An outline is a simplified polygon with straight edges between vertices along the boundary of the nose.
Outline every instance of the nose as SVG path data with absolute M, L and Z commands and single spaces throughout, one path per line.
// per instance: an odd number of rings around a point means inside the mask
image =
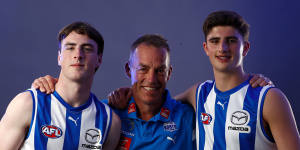
M 74 51 L 74 55 L 73 58 L 81 60 L 79 59 L 82 59 L 84 57 L 84 53 L 83 52 L 80 48 L 76 48 Z
M 156 71 L 152 69 L 147 73 L 147 81 L 150 83 L 156 83 L 157 81 L 157 76 L 158 76 Z
M 229 47 L 227 42 L 225 41 L 224 41 L 220 43 L 219 50 L 220 52 L 224 52 L 228 51 Z

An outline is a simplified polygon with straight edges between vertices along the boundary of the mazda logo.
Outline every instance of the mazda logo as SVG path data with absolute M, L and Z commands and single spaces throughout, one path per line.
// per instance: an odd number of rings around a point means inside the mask
M 247 111 L 241 110 L 243 111 L 236 111 L 232 114 L 231 118 L 231 122 L 235 125 L 244 125 L 248 123 L 250 119 L 249 113 Z
M 101 139 L 102 138 L 101 131 L 97 129 L 88 129 L 86 132 L 85 136 L 85 140 L 89 143 L 91 144 L 95 144 L 99 142 Z

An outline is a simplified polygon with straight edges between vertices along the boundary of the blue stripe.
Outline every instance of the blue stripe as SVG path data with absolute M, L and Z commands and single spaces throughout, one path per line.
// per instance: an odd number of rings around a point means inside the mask
M 216 150 L 226 150 L 225 130 L 225 126 L 227 110 L 230 97 L 220 97 L 216 96 L 215 107 L 214 132 L 214 140 L 213 149 Z M 223 104 L 224 104 L 224 108 L 217 104 L 218 100 L 219 101 Z
M 78 112 L 67 110 L 66 117 L 66 126 L 65 137 L 64 141 L 63 150 L 77 149 L 79 144 L 81 121 L 82 111 Z M 76 122 L 76 123 L 73 121 L 67 118 L 72 117 Z
M 260 89 L 261 91 L 262 87 L 255 88 L 253 89 L 249 84 L 245 98 L 244 103 L 243 110 L 247 111 L 248 112 L 250 116 L 250 120 L 247 126 L 250 126 L 251 130 L 250 133 L 239 133 L 240 149 L 245 150 L 254 150 L 256 132 L 257 116 L 257 111 L 259 99 Z
M 33 102 L 32 113 L 31 121 L 29 130 L 26 136 L 25 141 L 30 135 L 30 134 L 33 124 L 35 113 L 35 104 L 36 106 L 35 101 L 35 97 L 32 90 L 26 90 L 29 91 L 32 97 Z
M 35 149 L 41 149 L 39 150 L 46 149 L 47 147 L 47 143 L 48 139 L 46 136 L 45 137 L 41 131 L 41 127 L 44 125 L 50 125 L 51 121 L 51 99 L 51 95 L 47 95 L 37 90 L 38 105 L 37 109 L 37 113 L 35 127 L 35 131 L 34 140 L 35 138 L 34 145 Z
M 204 149 L 205 141 L 205 134 L 204 126 L 201 120 L 201 113 L 204 112 L 205 112 L 204 105 L 208 96 L 212 88 L 214 83 L 209 83 L 207 82 L 202 85 L 200 93 L 199 92 L 199 99 L 197 99 L 197 97 L 198 95 L 196 95 L 196 109 L 198 112 L 198 118 L 199 134 L 199 138 L 197 142 L 199 142 L 199 149 Z M 198 86 L 196 94 L 198 94 L 198 90 L 200 90 L 200 86 Z M 197 107 L 197 103 L 199 107 L 198 109 Z

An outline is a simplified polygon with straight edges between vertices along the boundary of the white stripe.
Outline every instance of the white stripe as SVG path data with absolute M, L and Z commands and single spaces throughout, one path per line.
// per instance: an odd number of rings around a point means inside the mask
M 82 148 L 82 144 L 86 144 L 87 142 L 85 140 L 85 135 L 87 130 L 91 129 L 95 129 L 95 122 L 96 114 L 97 110 L 96 112 L 96 107 L 94 101 L 94 99 L 92 99 L 92 102 L 89 107 L 82 111 L 81 121 L 80 138 L 79 145 L 78 149 L 85 149 L 83 148 Z
M 212 81 L 210 80 L 206 80 L 208 81 L 204 82 L 197 87 L 199 87 L 197 92 L 196 101 L 196 144 L 197 150 L 199 150 L 199 145 L 200 141 L 199 134 L 199 119 L 198 121 L 199 113 L 199 104 L 200 92 L 202 88 L 202 86 L 206 83 L 212 83 Z M 204 134 L 206 133 L 202 133 L 200 134 Z
M 270 86 L 267 86 L 263 87 L 260 93 L 259 100 L 259 102 L 257 112 L 257 119 L 256 130 L 255 145 L 255 149 L 261 149 L 268 150 L 277 149 L 276 146 L 276 144 L 271 142 L 267 139 L 263 133 L 261 128 L 260 115 L 261 109 L 260 111 L 260 106 L 264 104 L 260 103 L 262 102 L 262 98 L 264 94 L 266 91 Z
M 112 118 L 111 113 L 110 115 L 110 110 L 109 106 L 104 103 L 102 104 L 104 104 L 107 115 L 107 123 L 105 128 L 105 132 L 103 136 L 103 143 L 104 143 L 109 132 L 109 125 L 110 121 Z
M 211 115 L 212 119 L 212 120 L 209 125 L 202 125 L 204 126 L 205 134 L 205 141 L 204 150 L 213 150 L 214 138 L 213 134 L 214 136 L 213 130 L 215 119 L 215 109 L 216 93 L 215 94 L 214 89 L 215 83 L 211 90 L 208 96 L 204 105 L 205 112 Z
M 199 111 L 198 113 L 199 107 L 199 101 L 198 103 L 199 99 L 199 95 L 203 84 L 202 83 L 199 87 L 197 92 L 196 103 L 197 106 L 195 107 L 197 108 L 196 111 L 196 144 L 197 150 L 199 150 L 199 145 L 200 141 L 199 136 L 199 127 L 198 118 L 199 116 L 198 115 Z
M 54 138 L 48 138 L 47 149 L 55 149 L 60 150 L 58 149 L 63 149 L 64 141 L 65 137 L 66 125 L 66 119 L 65 121 L 66 115 L 66 109 L 52 93 L 51 96 L 51 125 L 53 125 L 59 127 L 62 131 L 63 132 L 61 137 L 53 139 Z
M 35 113 L 32 119 L 33 119 L 31 130 L 29 134 L 29 136 L 24 143 L 21 149 L 22 150 L 30 150 L 34 149 L 34 136 L 35 126 L 37 111 L 38 100 L 37 99 L 37 91 L 34 89 L 28 89 L 31 90 L 33 93 L 33 97 L 31 98 L 34 98 L 35 104 L 35 108 L 32 109 Z
M 226 149 L 231 150 L 238 150 L 240 149 L 240 145 L 237 143 L 240 143 L 239 138 L 239 132 L 228 130 L 228 126 L 230 125 L 234 125 L 231 122 L 231 116 L 234 112 L 239 110 L 243 110 L 243 107 L 245 98 L 249 85 L 248 85 L 246 86 L 245 86 L 237 92 L 231 95 L 228 104 L 227 112 L 226 116 L 225 131 Z M 250 118 L 247 119 L 250 120 Z

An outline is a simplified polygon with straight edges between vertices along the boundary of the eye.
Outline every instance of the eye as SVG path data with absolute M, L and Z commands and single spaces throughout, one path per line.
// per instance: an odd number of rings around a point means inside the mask
M 73 50 L 74 48 L 74 46 L 69 46 L 71 45 L 67 46 L 66 45 L 65 50 Z
M 83 46 L 82 49 L 83 51 L 88 52 L 93 52 L 94 50 L 94 48 L 90 46 Z
M 219 41 L 219 39 L 215 38 L 213 38 L 208 41 L 213 44 L 217 44 Z
M 138 67 L 137 70 L 139 73 L 145 73 L 149 70 L 145 67 Z
M 226 41 L 230 44 L 231 43 L 237 43 L 238 40 L 235 38 L 230 38 Z
M 160 68 L 157 70 L 157 72 L 160 76 L 161 75 L 165 75 L 167 71 L 168 70 L 164 67 Z

